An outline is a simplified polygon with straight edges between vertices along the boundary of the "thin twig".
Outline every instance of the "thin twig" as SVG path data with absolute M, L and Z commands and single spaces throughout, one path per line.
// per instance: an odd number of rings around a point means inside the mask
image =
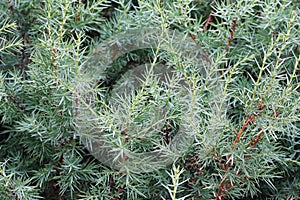
M 227 180 L 227 177 L 223 177 L 223 178 L 220 184 L 217 195 L 216 196 L 215 200 L 225 200 L 226 198 L 227 197 L 223 194 L 226 189 L 228 191 L 232 186 L 232 184 L 231 183 L 225 184 Z
M 217 195 L 216 196 L 215 200 L 223 200 L 225 199 L 224 192 L 226 190 L 231 189 L 229 188 L 233 186 L 232 185 L 231 183 L 228 187 L 224 184 L 227 180 L 227 179 L 226 175 L 232 163 L 230 160 L 232 156 L 232 154 L 228 156 L 226 160 L 226 164 L 224 168 L 221 164 L 221 169 L 224 169 L 224 175 L 222 180 L 219 186 Z M 255 117 L 258 116 L 262 116 L 259 114 L 252 114 L 251 116 L 247 117 L 243 124 L 243 125 L 236 136 L 236 137 L 232 145 L 232 150 L 234 150 L 235 146 L 238 142 L 240 138 L 244 132 L 247 127 L 251 122 L 255 122 Z M 266 106 L 261 106 L 263 105 L 259 103 L 258 108 L 258 110 L 264 109 L 265 107 Z M 261 134 L 260 136 L 256 138 L 257 140 L 255 144 L 254 142 L 254 145 L 258 142 L 261 137 Z
M 256 145 L 259 141 L 261 138 L 263 134 L 263 130 L 261 130 L 258 134 L 255 140 L 250 142 L 250 147 L 252 147 Z
M 10 93 L 7 97 L 7 99 L 13 102 L 15 106 L 16 104 L 17 108 L 21 109 L 19 110 L 23 110 L 26 108 L 20 103 L 22 102 L 20 102 L 11 94 Z
M 237 23 L 237 19 L 234 19 L 232 24 L 231 29 L 230 36 L 227 43 L 226 54 L 230 53 L 229 52 L 229 49 L 232 42 L 234 38 L 234 35 Z
M 255 116 L 257 115 L 254 114 L 252 115 L 246 119 L 242 127 L 239 131 L 232 145 L 232 150 L 234 149 L 235 145 L 239 140 L 241 136 L 245 130 L 246 128 L 249 124 L 249 123 L 254 121 L 255 120 Z
M 57 50 L 55 47 L 52 49 L 53 55 L 53 66 L 56 72 L 58 70 L 57 57 Z M 60 83 L 57 79 L 56 86 L 60 86 Z
M 225 170 L 225 167 L 221 160 L 216 153 L 214 153 L 214 157 L 217 161 L 221 169 Z
M 204 26 L 203 27 L 202 32 L 204 32 L 206 30 L 213 18 L 213 14 L 214 12 L 215 11 L 211 10 L 207 20 Z
M 224 200 L 225 198 L 224 191 L 229 189 L 233 186 L 230 184 L 228 188 L 225 184 L 228 178 L 226 176 L 228 170 L 232 163 L 230 160 L 232 156 L 232 154 L 227 157 L 225 168 L 224 166 L 223 162 L 222 164 L 219 158 L 215 153 L 214 155 L 215 159 L 216 159 L 219 164 L 219 165 L 224 171 L 224 175 L 222 180 L 218 188 L 218 192 L 217 192 L 215 200 Z M 243 125 L 236 136 L 236 137 L 232 145 L 232 150 L 234 150 L 235 146 L 238 142 L 241 136 L 244 132 L 247 127 L 251 122 L 255 122 L 255 117 L 257 116 L 261 116 L 261 114 L 257 113 L 256 113 L 246 118 L 246 119 L 243 124 Z M 250 147 L 252 147 L 254 146 L 259 142 L 263 135 L 263 130 L 260 130 L 257 136 L 254 141 L 250 142 Z M 259 110 L 263 110 L 267 108 L 265 107 L 267 106 L 263 105 L 263 100 L 259 100 L 257 108 Z M 272 117 L 277 117 L 279 114 L 278 109 L 276 109 L 272 115 Z M 241 172 L 241 171 L 237 174 L 239 175 Z
M 75 16 L 75 19 L 76 21 L 80 21 L 81 13 L 81 7 L 82 1 L 80 0 L 78 0 L 78 9 L 77 7 L 78 12 Z
M 193 41 L 194 41 L 197 46 L 198 44 L 198 42 L 196 40 L 196 35 L 195 35 L 191 33 L 189 33 L 189 35 Z
M 15 9 L 14 8 L 13 3 L 12 5 L 11 0 L 8 0 L 8 2 L 10 5 L 9 6 L 9 10 L 12 12 L 14 12 Z

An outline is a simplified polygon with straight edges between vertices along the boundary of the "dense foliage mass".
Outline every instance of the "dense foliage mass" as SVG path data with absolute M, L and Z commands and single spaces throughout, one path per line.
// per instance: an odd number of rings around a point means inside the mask
M 126 199 L 300 199 L 300 104 L 299 64 L 300 60 L 300 18 L 299 1 L 269 0 L 234 0 L 228 1 L 210 0 L 123 0 L 115 1 L 93 0 L 1 0 L 0 6 L 0 199 L 109 199 L 113 200 Z M 128 152 L 143 153 L 165 147 L 177 139 L 188 141 L 185 150 L 176 153 L 169 151 L 163 156 L 173 158 L 165 165 L 150 164 L 151 170 L 114 167 L 93 156 L 83 133 L 102 130 L 102 136 L 116 154 L 109 154 L 105 159 L 125 161 Z M 102 69 L 103 73 L 83 77 L 82 72 L 89 69 L 89 63 L 95 50 L 108 39 L 120 43 L 120 34 L 145 28 L 162 31 L 157 40 L 156 48 L 136 49 L 118 56 L 108 69 L 100 65 L 92 66 Z M 122 85 L 131 77 L 121 76 L 135 67 L 147 64 L 152 67 L 142 80 L 138 90 L 122 95 L 117 95 L 124 89 Z M 185 53 L 176 52 L 171 42 L 177 35 L 167 35 L 168 31 L 184 35 L 188 45 L 201 51 L 202 64 L 186 57 Z M 168 83 L 162 83 L 151 73 L 155 65 L 173 70 Z M 78 86 L 96 78 L 95 86 L 85 88 L 94 99 L 93 105 L 86 101 Z M 81 116 L 85 109 L 94 114 L 93 118 Z M 140 158 L 140 165 L 145 167 L 150 160 Z M 135 35 L 136 42 L 145 35 Z M 164 119 L 156 120 L 156 113 Z M 184 133 L 187 137 L 177 137 Z

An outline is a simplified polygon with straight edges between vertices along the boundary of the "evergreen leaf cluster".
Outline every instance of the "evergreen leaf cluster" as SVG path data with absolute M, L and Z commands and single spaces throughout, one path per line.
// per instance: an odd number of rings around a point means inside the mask
M 90 0 L 4 0 L 0 4 L 0 200 L 66 199 L 115 200 L 132 199 L 200 199 L 300 199 L 300 193 L 300 48 L 300 2 L 296 0 Z

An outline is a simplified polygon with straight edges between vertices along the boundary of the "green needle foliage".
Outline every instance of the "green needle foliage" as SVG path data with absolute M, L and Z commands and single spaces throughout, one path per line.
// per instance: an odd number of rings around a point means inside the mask
M 300 43 L 300 18 L 299 1 L 277 0 L 210 0 L 122 0 L 116 1 L 92 0 L 2 0 L 0 6 L 0 199 L 56 199 L 109 200 L 140 199 L 299 199 L 300 193 L 300 85 L 299 81 Z M 125 170 L 116 168 L 94 157 L 82 129 L 100 132 L 115 153 L 105 155 L 116 155 L 125 160 L 128 152 L 145 153 L 165 147 L 178 138 L 192 142 L 178 155 L 170 151 L 163 156 L 175 158 L 165 166 L 151 164 L 152 170 L 145 172 L 129 168 Z M 158 48 L 138 49 L 118 56 L 107 70 L 105 66 L 91 66 L 103 69 L 103 73 L 82 76 L 93 53 L 103 42 L 129 30 L 137 30 L 142 28 L 160 29 L 163 33 L 157 38 Z M 207 63 L 206 68 L 199 68 L 199 63 L 187 58 L 171 45 L 159 46 L 171 42 L 173 38 L 166 34 L 168 29 L 181 34 L 205 55 L 201 57 Z M 148 63 L 150 67 L 137 90 L 124 95 L 118 95 L 122 88 L 122 84 L 130 82 L 126 72 Z M 150 71 L 156 64 L 173 70 L 168 83 L 162 84 Z M 91 80 L 95 82 L 86 92 L 96 100 L 90 106 L 76 107 L 87 101 L 77 86 Z M 77 120 L 86 109 L 95 114 L 84 123 Z M 166 110 L 161 121 L 156 119 L 157 109 Z M 177 137 L 182 132 L 189 138 Z M 178 88 L 186 93 L 177 94 Z M 120 38 L 116 37 L 114 42 L 118 43 Z M 118 157 L 107 157 L 117 161 Z

